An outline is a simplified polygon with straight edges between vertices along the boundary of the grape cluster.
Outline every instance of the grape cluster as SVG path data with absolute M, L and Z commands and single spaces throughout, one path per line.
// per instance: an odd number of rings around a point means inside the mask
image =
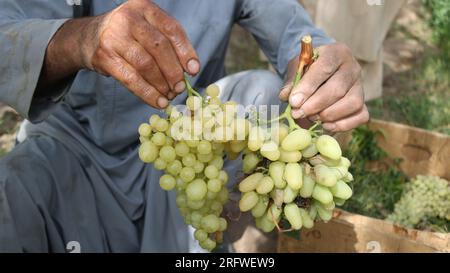
M 321 132 L 315 129 L 315 125 L 309 130 L 303 129 L 294 124 L 288 108 L 283 117 L 289 121 L 289 126 L 281 122 L 276 122 L 269 129 L 254 125 L 250 130 L 248 140 L 248 148 L 245 152 L 243 160 L 243 171 L 249 175 L 239 185 L 239 189 L 242 193 L 239 205 L 241 212 L 252 211 L 257 227 L 266 232 L 270 232 L 276 227 L 280 230 L 299 230 L 303 227 L 312 228 L 316 219 L 328 221 L 332 218 L 332 212 L 336 205 L 341 205 L 352 196 L 352 189 L 347 183 L 354 179 L 348 171 L 351 162 L 343 156 L 338 142 L 332 137 L 327 135 L 317 135 Z M 280 222 L 283 217 L 290 224 L 283 226 Z
M 415 228 L 415 226 L 422 222 L 435 217 L 450 221 L 450 186 L 449 182 L 441 178 L 433 176 L 424 176 L 420 175 L 408 183 L 399 201 L 395 206 L 395 210 L 387 219 L 397 224 L 410 228 Z
M 210 85 L 206 90 L 206 97 L 201 96 L 188 85 L 188 96 L 185 109 L 170 107 L 166 109 L 167 119 L 156 115 L 151 116 L 150 121 L 139 126 L 140 141 L 139 156 L 144 163 L 153 163 L 154 167 L 165 172 L 160 178 L 159 183 L 162 189 L 167 191 L 176 190 L 176 203 L 185 222 L 196 229 L 194 236 L 199 242 L 201 247 L 210 251 L 214 249 L 217 243 L 221 243 L 223 232 L 227 227 L 227 220 L 221 216 L 224 204 L 228 201 L 229 192 L 226 187 L 228 180 L 228 174 L 223 170 L 225 154 L 230 160 L 235 158 L 247 147 L 246 137 L 248 133 L 249 122 L 245 119 L 237 118 L 237 110 L 236 103 L 232 102 L 222 103 L 218 96 L 220 92 L 218 85 Z

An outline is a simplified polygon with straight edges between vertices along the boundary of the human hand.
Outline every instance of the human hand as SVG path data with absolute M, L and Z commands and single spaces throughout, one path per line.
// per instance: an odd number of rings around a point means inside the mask
M 119 81 L 134 94 L 139 97 L 146 103 L 157 108 L 165 108 L 175 96 L 185 90 L 184 72 L 194 75 L 198 73 L 200 69 L 199 58 L 179 23 L 167 14 L 155 4 L 148 0 L 130 0 L 110 12 L 93 18 L 84 30 L 84 37 L 81 50 L 84 67 L 98 72 L 104 75 L 113 77 Z
M 364 102 L 364 94 L 361 81 L 361 68 L 348 47 L 342 44 L 337 43 L 320 47 L 318 48 L 319 58 L 311 66 L 298 85 L 293 88 L 292 86 L 298 64 L 298 58 L 296 58 L 289 63 L 286 83 L 280 93 L 280 100 L 289 101 L 293 109 L 292 116 L 300 123 L 306 118 L 313 121 L 318 120 L 322 120 L 324 129 L 332 132 L 347 131 L 368 122 L 369 118 L 368 110 Z

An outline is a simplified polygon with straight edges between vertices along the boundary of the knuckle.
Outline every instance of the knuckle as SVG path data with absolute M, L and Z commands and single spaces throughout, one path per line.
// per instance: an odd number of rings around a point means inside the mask
M 169 46 L 169 42 L 165 36 L 158 32 L 155 32 L 153 35 L 152 39 L 151 46 L 153 49 L 153 50 L 158 51 L 163 50 Z
M 167 20 L 169 21 L 164 24 L 163 28 L 165 32 L 173 37 L 177 37 L 178 36 L 182 33 L 182 29 L 178 22 L 177 22 L 174 20 Z
M 139 78 L 136 74 L 125 69 L 122 69 L 122 82 L 127 86 L 131 86 L 136 83 L 139 79 Z

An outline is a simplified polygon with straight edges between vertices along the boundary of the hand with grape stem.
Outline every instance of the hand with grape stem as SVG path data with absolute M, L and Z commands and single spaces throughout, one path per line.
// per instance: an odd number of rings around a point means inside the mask
M 368 110 L 364 102 L 364 95 L 361 80 L 361 68 L 348 47 L 339 43 L 323 46 L 317 48 L 318 58 L 309 68 L 307 72 L 302 76 L 302 80 L 295 86 L 293 86 L 299 62 L 298 56 L 289 62 L 288 66 L 287 79 L 284 86 L 280 92 L 280 99 L 284 101 L 289 101 L 292 108 L 292 117 L 303 127 L 309 127 L 312 121 L 320 120 L 324 129 L 333 132 L 348 131 L 361 125 L 368 122 L 369 118 Z

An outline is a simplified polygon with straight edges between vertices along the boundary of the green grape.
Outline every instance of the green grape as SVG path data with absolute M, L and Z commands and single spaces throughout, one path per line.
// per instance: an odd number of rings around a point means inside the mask
M 201 242 L 205 241 L 208 237 L 208 233 L 203 230 L 199 229 L 194 232 L 194 238 L 200 242 Z
M 173 148 L 174 142 L 174 141 L 172 137 L 168 135 L 166 137 L 166 141 L 165 145 L 168 146 L 172 146 Z
M 191 221 L 196 222 L 200 222 L 203 217 L 203 216 L 200 212 L 196 211 L 193 211 L 190 216 L 191 217 Z
M 349 171 L 342 179 L 342 181 L 348 183 L 353 181 L 354 180 L 353 176 Z
M 270 176 L 264 176 L 260 181 L 256 189 L 256 192 L 261 195 L 270 193 L 274 187 L 274 182 Z
M 279 221 L 281 217 L 282 212 L 282 208 L 281 207 L 276 205 L 277 204 L 272 204 L 268 209 L 268 210 L 265 216 L 268 220 L 272 221 L 279 222 Z
M 253 191 L 249 191 L 251 192 L 245 192 L 242 196 L 239 202 L 239 207 L 242 212 L 250 211 L 257 203 L 259 199 L 257 193 Z
M 284 201 L 284 190 L 282 189 L 274 189 L 270 194 L 270 196 L 272 199 L 275 205 L 279 206 L 283 206 L 282 205 Z
M 203 172 L 204 168 L 204 164 L 202 162 L 198 161 L 196 161 L 194 165 L 195 166 L 192 166 L 196 174 L 198 174 L 202 172 Z
M 334 203 L 338 206 L 342 206 L 344 205 L 346 200 L 335 197 L 334 199 Z
M 220 226 L 220 222 L 219 218 L 215 215 L 214 214 L 210 214 L 208 215 L 203 217 L 201 221 L 201 226 L 205 231 L 209 233 L 213 233 L 219 230 Z
M 280 123 L 271 128 L 271 139 L 277 143 L 279 144 L 280 143 L 284 140 L 289 133 L 289 127 L 286 125 L 282 123 Z
M 331 159 L 335 160 L 339 160 L 342 156 L 342 152 L 340 147 L 337 141 L 333 137 L 326 135 L 322 135 L 317 139 L 316 146 L 320 154 L 321 154 Z
M 231 140 L 230 147 L 231 151 L 235 153 L 241 153 L 247 146 L 247 141 L 243 140 L 233 140 L 232 142 Z
M 169 174 L 176 176 L 179 174 L 182 168 L 183 167 L 181 162 L 179 160 L 175 160 L 168 164 L 166 169 Z
M 199 142 L 200 141 L 196 140 L 189 139 L 185 141 L 187 145 L 191 148 L 196 148 L 198 146 Z
M 213 98 L 218 97 L 220 93 L 220 89 L 219 86 L 215 84 L 212 84 L 207 87 L 205 92 L 207 96 L 209 96 Z
M 187 207 L 187 198 L 185 194 L 183 193 L 179 193 L 181 194 L 177 194 L 176 199 L 176 203 L 179 208 L 183 208 Z
M 205 203 L 205 200 L 192 200 L 188 198 L 187 202 L 187 206 L 191 209 L 198 210 L 204 207 Z
M 150 141 L 150 139 L 146 137 L 140 136 L 139 139 L 140 143 L 142 144 L 142 143 Z
M 166 142 L 166 137 L 163 133 L 159 132 L 157 132 L 152 136 L 151 140 L 155 145 L 160 146 L 164 146 Z
M 256 205 L 252 208 L 251 212 L 253 216 L 253 217 L 258 218 L 263 216 L 267 210 L 269 203 L 269 199 L 267 195 L 262 195 L 264 196 L 259 196 L 259 199 Z
M 155 161 L 158 156 L 159 153 L 158 148 L 156 145 L 151 142 L 145 142 L 141 144 L 139 148 L 139 157 L 143 162 L 147 163 L 151 163 Z
M 189 167 L 193 167 L 196 163 L 197 159 L 196 161 L 195 155 L 188 153 L 190 154 L 185 155 L 182 159 L 182 162 L 184 166 Z
M 321 185 L 328 187 L 332 187 L 337 183 L 337 179 L 336 172 L 324 165 L 317 165 L 314 167 L 314 171 L 316 176 L 316 182 Z
M 317 209 L 315 205 L 312 205 L 309 210 L 308 214 L 313 221 L 316 219 L 317 215 Z
M 216 199 L 218 195 L 218 193 L 210 191 L 208 191 L 206 195 L 206 199 L 211 200 Z
M 291 203 L 296 199 L 298 194 L 298 190 L 296 190 L 292 189 L 289 185 L 285 187 L 283 197 L 283 202 L 287 204 L 290 203 Z
M 175 150 L 173 147 L 169 146 L 163 146 L 160 150 L 159 154 L 160 158 L 161 158 L 167 162 L 167 163 L 171 163 L 172 162 L 176 159 L 176 155 Z
M 210 106 L 214 106 L 218 107 L 222 104 L 221 100 L 217 97 L 212 97 L 211 99 L 210 97 L 209 104 Z
M 187 184 L 187 182 L 184 182 L 182 179 L 178 178 L 177 181 L 177 189 L 180 190 L 184 190 L 186 188 Z
M 175 151 L 178 156 L 183 157 L 189 154 L 189 146 L 184 142 L 178 142 L 175 146 Z
M 278 148 L 278 146 L 274 141 L 270 141 L 263 144 L 260 150 L 261 155 L 270 160 L 271 161 L 275 161 L 279 159 L 281 154 Z
M 145 137 L 150 137 L 150 136 L 152 132 L 152 128 L 149 124 L 145 123 L 144 123 L 140 125 L 138 129 L 139 135 Z
M 221 143 L 216 142 L 212 143 L 212 145 L 213 151 L 215 155 L 220 155 L 221 157 L 224 151 L 225 147 L 224 143 Z
M 285 164 L 286 163 L 280 162 L 272 162 L 269 166 L 269 174 L 273 180 L 274 182 L 275 187 L 279 189 L 284 189 L 286 186 L 286 182 L 283 177 L 284 176 Z
M 228 201 L 229 197 L 229 192 L 227 188 L 226 187 L 222 187 L 221 191 L 217 194 L 217 200 L 223 204 L 224 204 Z
M 336 205 L 335 205 L 334 201 L 329 202 L 331 203 L 325 204 L 321 204 L 322 207 L 327 210 L 334 210 Z
M 180 172 L 180 177 L 183 181 L 187 183 L 188 182 L 192 181 L 195 177 L 195 172 L 192 168 L 188 167 L 184 167 Z
M 202 179 L 195 179 L 195 180 L 188 184 L 186 188 L 186 194 L 189 200 L 197 201 L 201 200 L 205 198 L 208 190 L 207 185 Z
M 322 207 L 323 206 L 317 205 L 316 207 L 318 216 L 325 222 L 327 222 L 331 220 L 332 218 L 332 210 L 327 210 Z
M 228 175 L 226 171 L 222 170 L 219 173 L 218 179 L 221 180 L 223 186 L 224 185 L 228 182 L 229 177 L 228 179 Z
M 164 132 L 168 130 L 169 128 L 169 124 L 167 120 L 163 119 L 159 119 L 154 126 L 155 130 L 157 130 L 159 132 Z
M 288 204 L 284 207 L 284 214 L 286 218 L 291 225 L 291 227 L 295 230 L 299 230 L 301 229 L 303 225 L 302 220 L 300 209 L 296 204 L 292 203 Z
M 209 164 L 214 166 L 219 170 L 221 170 L 223 168 L 224 162 L 223 158 L 220 156 L 214 156 L 212 160 L 209 163 Z
M 211 251 L 215 249 L 216 247 L 216 242 L 209 238 L 205 239 L 204 241 L 200 242 L 200 246 L 205 249 L 209 251 Z
M 263 231 L 267 233 L 272 232 L 276 225 L 273 221 L 268 219 L 267 217 L 263 216 L 264 217 L 256 218 L 255 220 L 256 226 Z
M 250 129 L 248 143 L 248 148 L 252 151 L 257 151 L 263 146 L 265 138 L 264 133 L 262 128 L 258 127 L 254 127 Z
M 201 108 L 202 104 L 202 99 L 200 97 L 194 96 L 189 96 L 186 101 L 186 105 L 188 108 L 190 110 L 194 112 Z
M 334 186 L 330 188 L 332 194 L 336 197 L 344 200 L 348 200 L 353 195 L 352 190 L 346 183 L 342 181 L 338 181 Z
M 207 163 L 212 160 L 214 155 L 211 153 L 206 155 L 198 154 L 197 156 L 198 160 L 203 163 Z
M 212 149 L 212 146 L 210 142 L 205 140 L 201 140 L 203 141 L 200 141 L 197 147 L 197 150 L 199 154 L 203 154 L 203 155 L 211 153 Z
M 302 154 L 304 158 L 308 159 L 314 157 L 318 152 L 317 148 L 314 142 L 310 144 L 310 145 L 301 151 Z
M 166 169 L 167 165 L 167 162 L 161 158 L 157 158 L 154 162 L 153 164 L 155 169 L 159 170 L 163 170 Z
M 258 186 L 259 182 L 263 179 L 264 175 L 261 173 L 255 173 L 242 180 L 240 183 L 238 187 L 239 187 L 239 191 L 244 193 L 254 191 Z
M 297 163 L 288 163 L 285 168 L 284 177 L 284 178 L 289 186 L 294 190 L 298 190 L 302 187 L 303 183 L 303 176 L 302 167 Z
M 312 195 L 315 185 L 315 181 L 309 175 L 305 174 L 304 173 L 303 180 L 303 185 L 299 192 L 299 195 L 303 198 L 310 198 Z
M 301 152 L 297 151 L 293 151 L 291 152 L 283 150 L 285 149 L 280 149 L 280 156 L 279 161 L 281 161 L 287 163 L 294 163 L 298 162 L 302 159 L 302 155 Z
M 303 226 L 304 227 L 308 229 L 309 229 L 313 228 L 314 224 L 314 222 L 311 218 L 307 211 L 305 209 L 301 208 L 300 207 L 300 212 L 302 220 Z
M 327 204 L 333 201 L 333 196 L 329 189 L 325 187 L 318 184 L 316 184 L 313 191 L 312 197 L 317 200 L 323 204 Z
M 175 188 L 176 182 L 175 178 L 173 176 L 166 174 L 162 176 L 161 175 L 159 183 L 161 188 L 167 191 L 169 191 Z
M 217 178 L 219 175 L 219 171 L 216 166 L 212 165 L 209 165 L 205 168 L 204 173 L 207 178 L 212 179 Z
M 281 147 L 286 151 L 290 152 L 302 150 L 309 146 L 310 145 L 312 140 L 311 135 L 311 134 L 308 130 L 302 129 L 297 129 L 293 131 L 287 136 L 286 136 L 282 143 Z
M 259 163 L 260 162 L 260 158 L 254 153 L 253 152 L 246 154 L 243 158 L 243 169 L 242 169 L 245 174 L 249 174 L 252 173 Z
M 154 114 L 150 117 L 149 122 L 149 123 L 153 128 L 157 123 L 157 122 L 161 119 L 159 115 L 155 114 Z
M 222 181 L 218 179 L 210 179 L 208 182 L 207 186 L 209 191 L 217 193 L 221 190 L 222 186 Z
M 220 217 L 219 220 L 219 231 L 223 231 L 222 232 L 226 230 L 228 226 L 228 224 L 225 218 Z

